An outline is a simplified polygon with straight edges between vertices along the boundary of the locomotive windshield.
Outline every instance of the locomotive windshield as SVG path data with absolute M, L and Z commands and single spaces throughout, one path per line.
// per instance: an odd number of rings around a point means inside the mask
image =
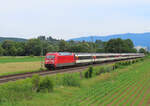
M 54 59 L 56 57 L 53 55 L 49 55 L 45 57 L 48 59 Z

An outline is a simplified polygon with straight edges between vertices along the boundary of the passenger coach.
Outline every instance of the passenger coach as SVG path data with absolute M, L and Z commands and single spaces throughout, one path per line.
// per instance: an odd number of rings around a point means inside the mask
M 45 67 L 49 69 L 54 69 L 58 67 L 70 66 L 84 64 L 92 64 L 106 61 L 110 61 L 119 60 L 128 59 L 144 57 L 144 54 L 140 53 L 76 53 L 60 52 L 56 52 L 54 53 L 47 53 L 45 59 Z

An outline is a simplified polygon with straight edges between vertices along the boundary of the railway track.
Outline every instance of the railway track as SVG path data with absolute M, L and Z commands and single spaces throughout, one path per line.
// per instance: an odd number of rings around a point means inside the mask
M 23 79 L 31 77 L 35 74 L 37 74 L 41 76 L 52 75 L 53 74 L 62 73 L 66 73 L 71 72 L 69 73 L 74 72 L 78 72 L 82 71 L 90 66 L 91 65 L 87 65 L 85 66 L 71 67 L 72 68 L 68 67 L 65 69 L 59 69 L 52 71 L 42 71 L 34 72 L 30 72 L 19 74 L 10 75 L 4 76 L 0 76 L 0 83 L 3 83 L 11 81 L 15 81 L 21 79 Z M 118 61 L 108 61 L 110 62 L 105 62 L 98 64 L 92 64 L 92 66 L 97 66 L 107 64 L 111 64 L 116 62 Z M 127 59 L 130 60 L 132 59 Z

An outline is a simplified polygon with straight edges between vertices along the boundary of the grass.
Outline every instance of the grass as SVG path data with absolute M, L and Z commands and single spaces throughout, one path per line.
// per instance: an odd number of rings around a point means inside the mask
M 38 71 L 40 69 L 41 65 L 41 63 L 39 62 L 24 62 L 18 63 L 19 62 L 15 63 L 10 63 L 0 64 L 0 76 L 14 74 L 22 73 L 29 72 Z
M 13 57 L 7 56 L 2 56 L 4 57 L 0 57 L 0 76 L 7 75 L 16 74 L 28 72 L 31 72 L 40 70 L 41 66 L 41 57 L 36 57 L 38 56 L 34 57 L 24 56 L 20 57 L 22 56 Z M 43 61 L 44 59 L 44 57 L 42 57 Z
M 132 65 L 126 66 L 124 66 L 108 73 L 102 73 L 101 75 L 95 76 L 91 78 L 85 79 L 87 78 L 80 78 L 80 73 L 73 73 L 74 77 L 75 75 L 77 79 L 80 79 L 80 86 L 66 86 L 61 83 L 63 78 L 65 74 L 61 74 L 53 75 L 51 77 L 55 86 L 53 92 L 48 93 L 44 93 L 40 92 L 38 93 L 32 92 L 31 81 L 31 79 L 22 80 L 14 82 L 10 82 L 2 85 L 0 87 L 0 105 L 13 106 L 42 106 L 40 105 L 47 106 L 87 106 L 94 105 L 92 106 L 107 105 L 115 106 L 118 105 L 128 105 L 126 106 L 135 105 L 140 105 L 144 106 L 149 104 L 150 94 L 148 91 L 150 88 L 150 82 L 149 84 L 150 78 L 150 64 L 150 57 L 142 62 L 139 62 Z M 97 66 L 95 67 L 94 67 L 93 71 L 99 70 L 102 66 Z M 109 66 L 104 66 L 107 67 Z
M 1 56 L 0 59 L 0 64 L 3 63 L 9 63 L 22 62 L 30 62 L 41 61 L 41 58 L 43 61 L 45 57 L 42 57 L 42 58 L 39 56 L 32 56 L 34 57 L 30 56 Z

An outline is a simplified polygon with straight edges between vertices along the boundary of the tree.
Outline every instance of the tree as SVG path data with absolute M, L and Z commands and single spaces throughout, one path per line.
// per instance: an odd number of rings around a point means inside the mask
M 0 55 L 1 57 L 4 53 L 4 50 L 1 46 L 0 44 Z
M 47 52 L 57 52 L 58 50 L 58 48 L 57 47 L 53 45 L 49 45 L 47 48 Z
M 117 38 L 119 39 L 112 39 L 108 41 L 105 48 L 106 52 L 115 53 L 122 53 L 123 51 L 122 50 L 124 46 L 125 48 L 124 43 L 122 40 L 123 39 Z
M 139 53 L 143 53 L 146 54 L 146 50 L 144 48 L 140 48 L 139 51 Z
M 86 42 L 82 42 L 77 45 L 78 49 L 78 52 L 84 52 L 82 53 L 86 52 L 84 53 L 89 52 L 91 51 L 90 45 Z
M 104 48 L 104 42 L 103 42 L 100 40 L 96 40 L 95 43 L 97 46 L 97 48 Z
M 42 45 L 40 40 L 38 39 L 31 39 L 27 41 L 25 45 L 25 49 L 26 55 L 31 55 L 40 56 L 42 49 Z
M 68 43 L 66 41 L 62 40 L 60 40 L 59 45 L 58 43 L 60 51 L 63 52 L 67 51 L 68 49 Z
M 128 45 L 129 48 L 134 48 L 134 45 L 132 41 L 133 40 L 127 39 L 123 41 Z
M 105 46 L 105 52 L 114 53 L 127 53 L 136 52 L 136 50 L 132 47 L 134 47 L 133 43 L 130 39 L 124 40 L 123 40 L 119 38 L 117 39 L 112 39 L 107 42 Z
M 42 40 L 46 40 L 46 37 L 44 36 L 38 36 L 38 39 Z
M 16 56 L 17 55 L 17 51 L 15 46 L 16 44 L 16 42 L 9 40 L 7 40 L 3 42 L 2 45 L 3 48 L 5 52 L 4 53 L 5 56 Z
M 15 55 L 20 56 L 25 56 L 26 55 L 25 52 L 25 42 L 16 42 L 15 46 L 17 50 L 17 54 Z

